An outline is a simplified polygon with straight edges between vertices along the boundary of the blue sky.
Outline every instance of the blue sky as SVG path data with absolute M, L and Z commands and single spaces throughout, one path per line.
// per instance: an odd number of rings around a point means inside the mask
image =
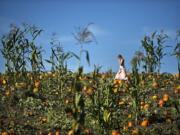
M 0 34 L 7 33 L 8 31 L 9 24 L 12 23 L 19 25 L 23 22 L 30 24 L 34 24 L 38 27 L 43 29 L 44 31 L 38 39 L 38 44 L 43 46 L 46 51 L 43 58 L 49 58 L 50 54 L 50 47 L 49 42 L 53 31 L 57 33 L 56 37 L 60 40 L 65 51 L 72 51 L 78 54 L 79 48 L 72 36 L 75 26 L 85 26 L 90 22 L 94 22 L 90 29 L 96 36 L 98 44 L 92 44 L 84 46 L 85 49 L 89 50 L 91 63 L 90 68 L 83 57 L 82 65 L 85 65 L 84 70 L 86 72 L 93 71 L 94 64 L 102 66 L 102 72 L 111 69 L 116 72 L 119 67 L 118 62 L 116 57 L 119 53 L 123 55 L 125 59 L 125 64 L 128 71 L 132 68 L 130 62 L 136 50 L 141 50 L 141 41 L 145 35 L 151 34 L 153 31 L 163 29 L 170 37 L 168 44 L 174 47 L 175 43 L 174 41 L 177 30 L 180 30 L 180 0 L 114 0 L 52 0 L 0 0 Z M 168 56 L 163 59 L 163 63 L 161 70 L 163 72 L 177 73 L 177 61 L 175 57 Z M 69 68 L 76 72 L 77 62 L 75 59 L 71 59 L 68 63 Z M 1 55 L 0 58 L 0 64 L 4 65 L 4 61 Z M 1 66 L 0 71 L 4 71 L 4 66 Z M 167 51 L 171 52 L 172 48 Z

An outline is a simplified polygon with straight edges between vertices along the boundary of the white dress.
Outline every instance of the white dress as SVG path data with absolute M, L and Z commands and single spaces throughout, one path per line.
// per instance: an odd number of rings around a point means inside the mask
M 126 72 L 125 67 L 121 66 L 120 66 L 119 70 L 116 75 L 115 78 L 115 80 L 128 80 L 127 75 L 126 77 Z

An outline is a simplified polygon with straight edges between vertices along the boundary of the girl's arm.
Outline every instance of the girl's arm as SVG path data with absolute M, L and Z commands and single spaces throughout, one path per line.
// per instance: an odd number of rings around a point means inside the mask
M 119 75 L 122 71 L 121 67 L 118 72 Z

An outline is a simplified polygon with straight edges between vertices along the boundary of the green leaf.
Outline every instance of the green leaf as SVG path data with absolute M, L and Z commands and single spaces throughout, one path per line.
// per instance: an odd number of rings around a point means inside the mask
M 81 52 L 85 52 L 86 54 L 86 59 L 88 63 L 89 67 L 90 65 L 90 61 L 89 54 L 87 50 L 81 50 Z
M 44 30 L 40 30 L 37 32 L 36 30 L 33 34 L 34 36 L 34 33 L 37 33 L 33 38 L 34 41 L 39 34 L 40 36 L 40 33 Z
M 69 52 L 70 54 L 79 60 L 80 60 L 80 57 L 74 53 L 73 52 Z
M 53 64 L 56 62 L 45 59 L 46 62 Z

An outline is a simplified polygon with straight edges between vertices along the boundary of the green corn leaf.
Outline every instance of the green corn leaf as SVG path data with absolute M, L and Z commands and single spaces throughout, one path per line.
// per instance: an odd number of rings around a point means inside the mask
M 90 61 L 89 54 L 87 50 L 81 50 L 81 52 L 85 52 L 86 54 L 86 59 L 88 63 L 89 67 L 90 65 Z
M 36 31 L 33 33 L 33 36 L 35 34 L 35 36 L 33 37 L 33 40 L 35 40 L 37 36 L 40 35 L 41 32 L 44 30 L 39 30 L 39 31 Z M 36 34 L 35 33 L 36 33 Z
M 77 92 L 75 95 L 75 102 L 76 108 L 78 105 L 80 100 L 81 94 L 80 96 Z
M 80 60 L 80 57 L 74 53 L 72 52 L 70 52 L 71 55 L 77 59 Z
M 47 62 L 53 64 L 56 62 L 52 61 L 51 61 L 47 59 L 44 60 Z

